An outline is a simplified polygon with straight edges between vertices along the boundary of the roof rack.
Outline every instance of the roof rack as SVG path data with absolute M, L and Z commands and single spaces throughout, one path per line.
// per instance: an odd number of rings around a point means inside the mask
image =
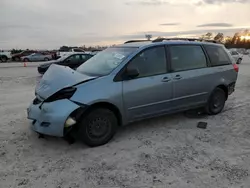
M 128 43 L 141 42 L 147 42 L 152 40 L 128 40 L 130 41 L 126 41 L 124 44 Z
M 161 42 L 167 40 L 180 40 L 189 41 L 193 41 L 206 42 L 217 43 L 221 44 L 222 43 L 215 40 L 202 39 L 192 38 L 158 38 L 152 41 L 153 42 Z

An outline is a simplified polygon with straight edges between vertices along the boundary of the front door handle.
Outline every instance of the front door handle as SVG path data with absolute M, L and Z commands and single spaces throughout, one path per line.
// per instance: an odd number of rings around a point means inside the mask
M 167 77 L 164 77 L 162 80 L 162 82 L 167 82 L 171 81 L 171 79 Z
M 183 78 L 179 75 L 176 75 L 174 78 L 174 80 L 179 80 Z

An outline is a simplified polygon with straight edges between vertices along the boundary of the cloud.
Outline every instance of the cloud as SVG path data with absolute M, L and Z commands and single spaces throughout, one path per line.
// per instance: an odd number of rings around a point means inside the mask
M 248 5 L 241 3 L 229 3 L 225 6 L 202 6 L 202 8 L 193 5 L 193 2 L 202 2 L 213 3 L 216 1 L 200 0 L 119 0 L 111 0 L 107 1 L 99 0 L 75 0 L 73 5 L 71 1 L 65 0 L 4 0 L 0 0 L 0 49 L 25 48 L 45 49 L 57 48 L 63 45 L 70 45 L 74 46 L 87 45 L 101 45 L 119 43 L 128 39 L 144 38 L 146 31 L 152 31 L 153 37 L 162 36 L 172 36 L 179 35 L 180 32 L 187 35 L 199 33 L 198 29 L 202 30 L 199 34 L 205 34 L 210 29 L 218 29 L 218 32 L 222 32 L 222 29 L 231 29 L 240 26 L 245 29 L 249 22 L 250 13 Z M 228 21 L 236 27 L 217 27 L 213 26 L 205 27 L 196 27 L 200 24 L 215 23 L 223 23 Z M 224 1 L 221 2 L 232 2 L 232 0 Z
M 131 1 L 131 0 L 124 3 L 127 5 L 133 5 L 138 4 L 136 5 L 151 6 L 158 6 L 162 5 L 169 4 L 169 2 L 165 0 L 141 0 Z
M 207 24 L 197 25 L 197 27 L 231 27 L 234 25 L 227 23 L 209 23 Z
M 33 27 L 27 24 L 8 24 L 7 22 L 7 24 L 0 22 L 0 31 L 2 29 L 6 30 L 4 29 L 29 29 Z
M 173 26 L 180 25 L 180 23 L 163 23 L 158 25 L 162 26 Z
M 172 37 L 180 35 L 188 35 L 199 36 L 208 32 L 216 33 L 221 32 L 225 34 L 226 35 L 231 35 L 242 30 L 241 28 L 229 28 L 227 29 L 212 29 L 194 30 L 174 31 L 169 32 L 155 31 L 139 32 L 126 35 L 119 36 L 120 39 L 129 40 L 136 39 L 140 39 L 145 38 L 145 33 L 147 33 L 152 34 L 153 38 L 155 38 L 159 36 L 164 37 Z
M 246 3 L 250 3 L 250 0 L 201 0 L 197 2 L 196 1 L 195 5 L 200 6 L 206 4 L 214 5 L 215 4 L 231 3 L 239 3 L 243 4 Z

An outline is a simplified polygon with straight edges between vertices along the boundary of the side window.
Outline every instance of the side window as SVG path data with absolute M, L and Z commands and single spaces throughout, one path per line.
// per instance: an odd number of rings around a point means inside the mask
M 171 65 L 172 71 L 181 71 L 194 69 L 203 68 L 207 67 L 207 64 L 206 57 L 201 47 L 202 46 L 188 45 L 175 45 L 169 47 L 171 56 Z
M 165 48 L 162 46 L 158 47 L 151 48 L 141 52 L 129 63 L 127 68 L 130 69 L 138 69 L 139 73 L 139 76 L 137 77 L 143 77 L 161 74 L 166 73 L 167 70 L 166 63 Z
M 75 55 L 75 60 L 80 60 L 81 59 L 81 55 Z
M 87 55 L 81 55 L 81 59 L 84 60 L 88 59 L 87 58 Z
M 80 55 L 73 55 L 68 58 L 66 59 L 71 61 L 78 60 L 81 58 Z
M 223 48 L 224 47 L 219 46 L 205 45 L 205 48 L 207 52 L 211 62 L 212 67 L 213 66 L 218 66 L 227 65 L 231 63 L 229 57 L 226 52 Z

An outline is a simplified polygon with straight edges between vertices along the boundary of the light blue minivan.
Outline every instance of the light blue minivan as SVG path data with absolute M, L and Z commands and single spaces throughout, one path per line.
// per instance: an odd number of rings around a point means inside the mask
M 52 65 L 44 75 L 35 90 L 35 97 L 28 109 L 28 119 L 32 120 L 31 126 L 34 131 L 44 135 L 48 135 L 60 137 L 64 137 L 74 132 L 89 146 L 98 146 L 107 143 L 114 135 L 118 126 L 126 125 L 132 122 L 156 116 L 203 107 L 208 114 L 214 115 L 221 112 L 228 97 L 234 90 L 238 74 L 238 67 L 223 45 L 209 42 L 170 40 L 155 40 L 157 41 L 132 42 L 108 48 L 100 52 L 80 66 L 77 70 L 73 70 L 68 67 L 56 65 Z

